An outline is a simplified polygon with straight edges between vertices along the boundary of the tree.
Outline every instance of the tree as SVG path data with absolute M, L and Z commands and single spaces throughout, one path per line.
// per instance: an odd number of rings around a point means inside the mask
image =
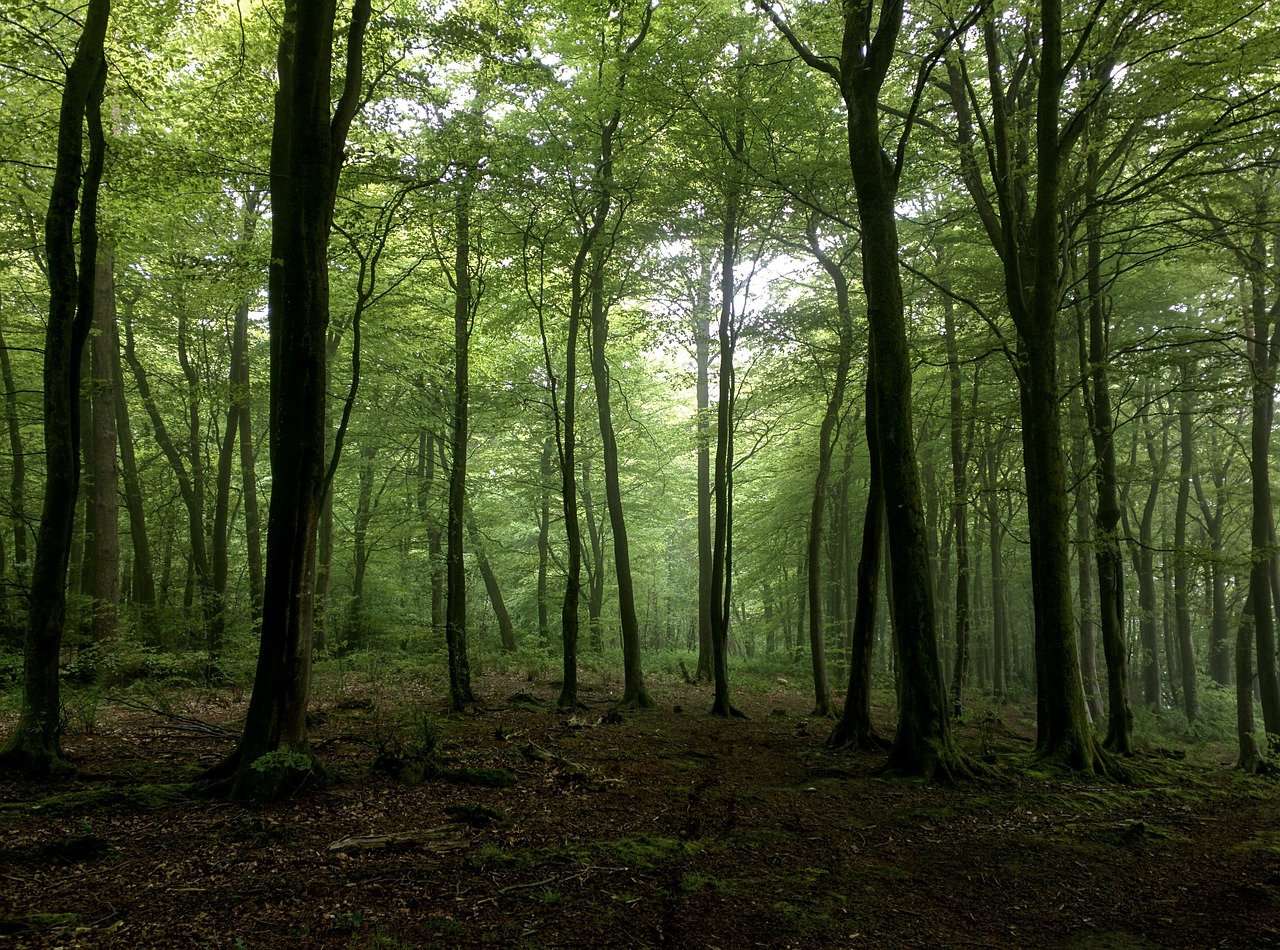
M 96 257 L 98 193 L 103 171 L 105 143 L 100 109 L 106 80 L 105 38 L 110 15 L 110 0 L 89 0 L 81 33 L 65 79 L 59 115 L 55 172 L 45 223 L 47 274 L 50 292 L 43 378 L 46 477 L 30 591 L 30 609 L 24 643 L 24 689 L 19 721 L 0 755 L 0 765 L 38 772 L 66 770 L 60 739 L 59 659 L 66 615 L 66 582 L 80 472 L 80 365 L 93 314 Z M 79 209 L 79 267 L 76 260 L 77 205 Z M 87 163 L 83 151 L 86 126 L 90 148 Z
M 896 204 L 910 122 L 904 127 L 894 156 L 887 154 L 882 143 L 880 95 L 894 59 L 904 15 L 904 0 L 852 0 L 844 5 L 841 52 L 837 59 L 815 55 L 771 6 L 764 7 L 775 25 L 810 67 L 827 75 L 837 84 L 845 107 L 850 167 L 854 182 L 862 237 L 863 283 L 867 301 L 871 351 L 875 366 L 875 412 L 890 558 L 892 616 L 896 631 L 899 666 L 898 728 L 886 767 L 892 772 L 948 779 L 968 769 L 953 741 L 937 649 L 936 612 L 914 440 L 911 405 L 911 358 L 908 350 L 899 255 Z
M 306 711 L 311 669 L 312 599 L 318 518 L 325 489 L 325 332 L 329 317 L 328 244 L 347 131 L 360 104 L 363 42 L 372 9 L 369 0 L 355 0 L 346 38 L 345 79 L 336 107 L 330 112 L 335 0 L 309 3 L 287 0 L 278 58 L 279 78 L 271 154 L 272 244 L 269 295 L 271 338 L 271 465 L 273 489 L 268 524 L 262 632 L 254 685 L 243 733 L 235 751 L 207 777 L 230 776 L 233 798 L 274 799 L 306 780 L 314 769 L 307 737 Z

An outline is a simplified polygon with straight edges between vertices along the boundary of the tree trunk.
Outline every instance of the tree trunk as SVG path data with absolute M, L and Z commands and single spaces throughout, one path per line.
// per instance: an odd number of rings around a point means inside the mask
M 877 734 L 871 718 L 872 654 L 874 645 L 884 536 L 885 513 L 876 419 L 874 368 L 870 355 L 867 362 L 866 407 L 866 431 L 869 457 L 870 481 L 864 516 L 861 549 L 857 570 L 857 592 L 851 640 L 849 677 L 842 716 L 827 741 L 828 748 L 847 748 L 882 751 L 890 744 Z
M 29 530 L 26 523 L 25 489 L 26 479 L 25 452 L 18 409 L 18 395 L 10 362 L 8 345 L 0 328 L 0 378 L 5 388 L 5 417 L 11 457 L 11 473 L 8 503 L 11 524 L 14 536 L 14 577 L 18 588 L 25 593 L 29 563 L 28 540 Z
M 79 475 L 79 411 L 81 354 L 91 326 L 97 237 L 97 201 L 105 150 L 100 111 L 106 73 L 104 46 L 110 11 L 110 0 L 88 0 L 81 37 L 66 75 L 59 116 L 56 165 L 45 224 L 47 273 L 50 291 L 49 316 L 45 332 L 44 395 L 45 488 L 30 587 L 30 608 L 24 644 L 23 698 L 18 722 L 0 754 L 0 766 L 45 774 L 66 769 L 60 741 L 60 700 L 58 665 L 66 611 L 66 585 Z M 79 200 L 80 264 L 76 262 L 76 208 Z M 82 154 L 86 119 L 90 149 L 87 165 Z
M 453 712 L 460 712 L 475 699 L 471 686 L 466 634 L 466 588 L 464 554 L 464 514 L 465 508 L 468 440 L 469 346 L 473 302 L 472 298 L 469 194 L 461 190 L 456 199 L 455 215 L 456 243 L 453 279 L 455 299 L 454 318 L 454 386 L 452 408 L 453 418 L 446 537 L 446 611 L 445 626 L 449 663 L 450 707 Z
M 269 320 L 271 335 L 271 449 L 272 497 L 269 512 L 261 640 L 252 694 L 241 741 L 228 760 L 211 774 L 232 773 L 231 795 L 236 798 L 274 799 L 291 792 L 311 777 L 315 767 L 308 740 L 306 716 L 310 682 L 317 526 L 325 490 L 326 329 L 329 317 L 328 242 L 347 129 L 357 108 L 362 81 L 363 36 L 370 14 L 369 0 L 356 0 L 346 41 L 345 85 L 333 115 L 329 114 L 335 5 L 331 0 L 307 4 L 287 0 L 277 65 L 279 78 L 271 154 L 272 234 L 269 282 Z
M 1237 767 L 1251 774 L 1258 772 L 1262 766 L 1263 758 L 1256 736 L 1256 726 L 1254 714 L 1253 675 L 1253 650 L 1255 613 L 1251 591 L 1246 597 L 1235 642 L 1234 656 L 1235 662 L 1238 757 Z
M 606 358 L 608 322 L 603 285 L 603 261 L 597 256 L 591 266 L 591 363 L 597 401 L 604 468 L 606 503 L 611 525 L 624 665 L 624 691 L 621 703 L 646 708 L 654 705 L 645 685 L 641 660 L 640 632 L 635 600 L 628 535 L 622 500 L 617 444 L 611 415 L 611 380 Z M 604 148 L 605 163 L 611 163 L 611 152 Z
M 149 613 L 157 604 L 156 587 L 141 484 L 133 441 L 133 434 L 124 384 L 123 367 L 117 328 L 114 324 L 111 328 L 111 345 L 113 349 L 113 393 L 121 471 L 133 558 L 128 601 L 142 608 L 144 625 L 149 622 Z
M 715 692 L 711 711 L 713 715 L 729 717 L 736 713 L 730 698 L 727 663 L 732 603 L 732 537 L 734 436 L 734 399 L 735 393 L 734 352 L 737 333 L 734 325 L 735 273 L 739 233 L 740 191 L 732 184 L 726 192 L 721 238 L 720 311 L 717 327 L 719 358 L 716 411 L 716 443 L 711 484 L 713 502 L 710 593 L 710 625 L 713 679 Z M 810 570 L 810 597 L 816 584 L 820 585 L 820 570 Z M 740 151 L 742 141 L 740 128 L 736 144 Z M 824 666 L 821 682 L 826 683 Z
M 955 652 L 951 693 L 953 717 L 963 716 L 963 692 L 968 677 L 970 626 L 968 511 L 968 453 L 963 435 L 963 405 L 953 301 L 949 294 L 944 293 L 943 300 L 947 351 L 950 405 L 950 440 L 952 479 L 952 506 L 953 532 L 956 556 L 955 623 Z
M 248 337 L 249 303 L 247 299 L 237 305 L 233 330 L 230 374 L 233 405 L 239 432 L 241 481 L 245 523 L 245 542 L 249 578 L 251 619 L 255 628 L 261 624 L 263 595 L 263 570 L 261 540 L 261 519 L 259 509 L 255 451 L 252 434 L 251 405 L 251 390 Z
M 551 640 L 548 589 L 548 575 L 550 555 L 550 501 L 552 469 L 555 447 L 554 437 L 548 435 L 543 443 L 540 467 L 539 510 L 537 595 L 538 626 L 540 642 L 545 646 L 550 646 Z
M 698 292 L 694 313 L 694 330 L 696 377 L 697 506 L 698 582 L 698 610 L 697 623 L 698 645 L 697 680 L 709 682 L 714 678 L 711 635 L 712 601 L 712 516 L 710 426 L 710 353 L 711 261 L 709 255 L 702 258 Z
M 1098 584 L 1099 623 L 1107 672 L 1108 726 L 1103 748 L 1124 755 L 1132 755 L 1133 712 L 1130 698 L 1128 650 L 1124 625 L 1124 569 L 1119 530 L 1122 516 L 1116 458 L 1108 365 L 1110 353 L 1101 268 L 1102 223 L 1098 214 L 1091 214 L 1086 221 L 1086 236 L 1088 304 L 1077 335 L 1083 363 L 1089 370 L 1083 389 L 1095 461 L 1096 512 L 1094 518 L 1093 540 Z M 1086 198 L 1092 204 L 1096 190 L 1098 157 L 1092 148 L 1087 158 L 1088 173 Z
M 1176 633 L 1180 662 L 1184 710 L 1189 721 L 1197 719 L 1200 713 L 1197 677 L 1197 667 L 1190 608 L 1190 554 L 1187 543 L 1187 524 L 1192 482 L 1192 471 L 1194 458 L 1192 413 L 1194 393 L 1195 365 L 1193 361 L 1189 366 L 1184 366 L 1182 376 L 1183 391 L 1179 402 L 1180 466 L 1175 518 L 1174 567 L 1174 606 Z
M 87 454 L 90 466 L 88 490 L 93 528 L 90 542 L 94 551 L 86 577 L 85 591 L 90 599 L 92 641 L 97 645 L 115 638 L 118 628 L 118 605 L 120 597 L 120 557 L 118 529 L 119 471 L 117 465 L 117 436 L 113 378 L 116 359 L 114 330 L 116 320 L 113 249 L 109 243 L 99 242 L 94 281 L 93 332 L 89 342 L 92 384 L 89 400 L 91 412 L 91 450 Z
M 518 649 L 514 624 L 508 610 L 498 582 L 480 539 L 474 518 L 468 508 L 466 515 L 467 529 L 472 542 L 478 567 L 499 627 L 501 649 L 508 653 L 513 653 Z
M 372 440 L 364 440 L 360 454 L 359 489 L 353 534 L 353 577 L 352 596 L 347 627 L 344 638 L 348 649 L 361 649 L 367 645 L 368 625 L 365 615 L 365 583 L 370 552 L 368 544 L 368 529 L 372 519 L 374 495 L 374 463 L 378 449 Z
M 205 531 L 202 435 L 198 403 L 200 381 L 186 354 L 186 319 L 180 312 L 178 324 L 178 351 L 188 386 L 188 441 L 185 458 L 170 434 L 155 402 L 147 373 L 136 353 L 131 315 L 126 307 L 124 357 L 133 370 L 139 393 L 151 423 L 154 437 L 174 473 L 187 516 L 187 525 L 194 582 L 200 593 L 206 655 L 206 673 L 212 673 L 222 648 L 223 622 L 222 602 L 218 594 Z M 224 441 L 223 456 L 229 451 Z
M 815 706 L 812 715 L 824 717 L 836 716 L 836 710 L 827 676 L 824 644 L 826 630 L 820 594 L 822 575 L 822 534 L 828 482 L 834 443 L 838 437 L 846 387 L 852 358 L 853 332 L 847 280 L 839 264 L 822 250 L 817 234 L 815 218 L 811 215 L 806 233 L 809 248 L 832 282 L 836 295 L 839 346 L 835 372 L 819 432 L 818 462 L 813 491 L 808 529 L 807 556 L 809 567 L 809 622 Z

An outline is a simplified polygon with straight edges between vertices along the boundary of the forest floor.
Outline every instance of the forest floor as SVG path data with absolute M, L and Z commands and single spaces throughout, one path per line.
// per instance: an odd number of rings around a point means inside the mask
M 1029 756 L 1034 732 L 1028 709 L 989 710 L 960 726 L 960 740 L 975 757 L 996 763 L 987 777 L 948 787 L 874 777 L 881 755 L 824 752 L 830 722 L 809 717 L 809 694 L 779 681 L 734 694 L 747 719 L 711 719 L 709 690 L 671 678 L 650 682 L 656 709 L 617 710 L 620 683 L 597 679 L 583 684 L 584 710 L 555 712 L 556 683 L 491 673 L 476 679 L 481 708 L 464 716 L 445 717 L 437 690 L 351 675 L 316 692 L 313 733 L 318 756 L 335 780 L 279 804 L 256 808 L 193 796 L 183 783 L 231 749 L 244 697 L 153 690 L 144 708 L 103 701 L 69 721 L 65 746 L 88 777 L 52 784 L 0 781 L 0 947 L 400 948 L 521 947 L 830 948 L 834 947 L 1241 948 L 1280 946 L 1280 785 L 1233 771 L 1230 748 L 1150 751 L 1132 760 L 1134 780 L 1125 786 L 1036 769 Z M 430 775 L 415 785 L 389 774 L 425 767 Z

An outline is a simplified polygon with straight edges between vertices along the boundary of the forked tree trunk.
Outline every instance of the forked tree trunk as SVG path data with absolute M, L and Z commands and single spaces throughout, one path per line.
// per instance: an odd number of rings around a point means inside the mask
M 315 770 L 308 739 L 306 716 L 310 686 L 316 534 L 325 486 L 325 333 L 329 317 L 328 242 L 347 129 L 358 107 L 362 78 L 363 37 L 370 14 L 369 0 L 356 0 L 346 42 L 345 86 L 332 115 L 330 101 L 335 4 L 330 0 L 308 3 L 287 0 L 277 65 L 280 79 L 272 141 L 271 168 L 273 213 L 269 300 L 271 339 L 271 462 L 273 491 L 269 513 L 262 629 L 254 685 L 241 740 L 229 759 L 210 774 L 231 773 L 234 798 L 275 799 L 300 786 Z

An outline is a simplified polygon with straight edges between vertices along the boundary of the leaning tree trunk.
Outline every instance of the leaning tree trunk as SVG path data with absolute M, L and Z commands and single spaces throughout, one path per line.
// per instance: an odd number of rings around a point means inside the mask
M 89 0 L 80 39 L 66 77 L 59 116 L 56 165 L 45 226 L 50 299 L 45 338 L 44 389 L 45 487 L 30 588 L 30 608 L 24 644 L 24 681 L 22 705 L 17 726 L 0 754 L 0 765 L 35 772 L 61 771 L 66 768 L 60 741 L 60 699 L 58 666 L 66 612 L 66 585 L 79 478 L 79 413 L 81 356 L 91 323 L 97 238 L 97 198 L 105 151 L 100 109 L 106 74 L 104 43 L 110 12 L 110 0 Z M 80 264 L 76 262 L 76 208 L 80 201 Z M 86 167 L 82 154 L 86 117 L 91 149 Z

